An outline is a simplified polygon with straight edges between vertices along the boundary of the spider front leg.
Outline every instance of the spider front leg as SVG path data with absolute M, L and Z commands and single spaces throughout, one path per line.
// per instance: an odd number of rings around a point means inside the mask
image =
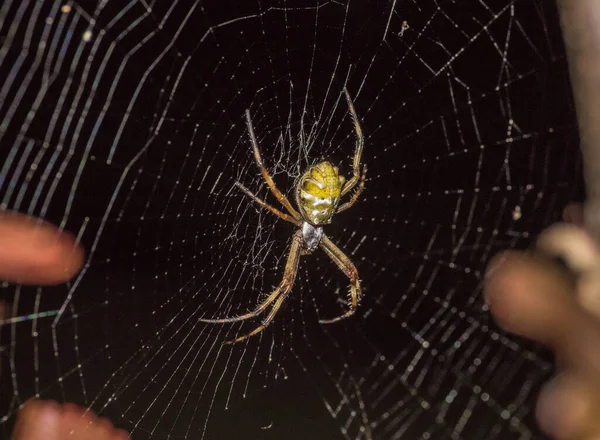
M 268 204 L 264 201 L 255 195 L 243 185 L 241 183 L 236 181 L 235 185 L 242 190 L 245 194 L 251 198 L 258 204 L 263 208 L 268 210 L 279 217 L 284 220 L 292 223 L 297 226 L 301 226 L 301 224 L 298 220 L 291 216 L 280 211 Z
M 319 322 L 325 324 L 333 323 L 349 317 L 354 314 L 361 296 L 361 290 L 360 281 L 358 277 L 358 272 L 355 266 L 352 262 L 329 238 L 324 235 L 322 238 L 320 245 L 321 249 L 331 258 L 350 280 L 350 291 L 351 301 L 349 310 L 341 316 L 329 319 L 320 319 Z
M 344 92 L 352 119 L 353 120 L 356 136 L 356 144 L 355 153 L 353 159 L 353 175 L 351 179 L 346 182 L 341 191 L 341 196 L 346 194 L 360 181 L 360 167 L 362 152 L 364 145 L 364 138 L 361 126 L 352 101 L 347 88 L 344 88 Z
M 302 229 L 294 234 L 282 280 L 278 286 L 257 308 L 250 312 L 236 317 L 217 319 L 199 319 L 199 321 L 209 323 L 229 323 L 241 321 L 253 318 L 259 315 L 266 310 L 271 303 L 275 302 L 271 310 L 260 326 L 251 332 L 236 339 L 224 342 L 227 344 L 231 344 L 239 342 L 257 334 L 266 328 L 273 320 L 276 314 L 289 294 L 294 284 L 296 277 L 301 254 L 302 244 Z
M 367 170 L 366 163 L 363 167 L 363 172 L 361 178 L 360 183 L 358 188 L 349 201 L 343 204 L 337 208 L 336 213 L 339 213 L 346 210 L 352 206 L 358 199 L 364 189 Z
M 301 216 L 293 207 L 287 198 L 277 187 L 264 165 L 261 157 L 253 127 L 249 110 L 247 109 L 245 112 L 247 127 L 253 150 L 255 161 L 265 181 L 273 194 L 278 200 L 296 220 L 301 220 Z

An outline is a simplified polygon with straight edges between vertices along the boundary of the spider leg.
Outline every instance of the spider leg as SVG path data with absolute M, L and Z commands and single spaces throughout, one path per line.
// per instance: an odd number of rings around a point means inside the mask
M 300 220 L 301 218 L 300 214 L 295 210 L 287 198 L 277 187 L 272 178 L 264 166 L 260 152 L 258 148 L 258 144 L 255 136 L 249 110 L 245 111 L 246 122 L 249 135 L 252 145 L 255 161 L 265 181 L 273 194 L 278 200 L 296 220 Z
M 357 200 L 361 194 L 364 189 L 367 169 L 366 163 L 363 166 L 363 171 L 360 182 L 358 188 L 349 201 L 339 206 L 335 213 L 338 213 L 344 211 L 352 206 Z
M 352 100 L 346 87 L 345 86 L 344 92 L 351 116 L 353 121 L 356 134 L 356 147 L 353 159 L 353 175 L 351 179 L 346 182 L 341 191 L 341 196 L 346 194 L 360 181 L 360 165 L 363 147 L 364 147 L 364 138 L 361 126 L 353 104 Z
M 273 306 L 273 307 L 267 316 L 263 321 L 261 325 L 249 333 L 230 341 L 226 341 L 225 344 L 234 344 L 249 338 L 263 331 L 273 320 L 276 314 L 287 297 L 291 289 L 289 289 L 286 291 L 281 293 L 281 294 Z
M 228 323 L 241 321 L 256 317 L 266 309 L 269 305 L 275 301 L 274 305 L 267 317 L 263 320 L 262 325 L 250 333 L 234 340 L 225 342 L 229 344 L 238 342 L 248 338 L 258 333 L 268 326 L 272 321 L 283 302 L 290 292 L 294 284 L 300 259 L 303 240 L 302 235 L 302 230 L 299 230 L 294 234 L 282 280 L 276 289 L 253 311 L 246 314 L 230 318 L 216 319 L 198 319 L 202 322 L 213 323 Z
M 258 204 L 263 208 L 268 210 L 279 217 L 298 226 L 301 226 L 301 224 L 298 220 L 291 216 L 280 211 L 268 204 L 264 201 L 255 195 L 243 185 L 241 183 L 236 181 L 235 185 L 242 190 L 245 194 L 251 198 Z
M 219 324 L 222 323 L 230 323 L 237 322 L 253 318 L 260 314 L 280 295 L 282 286 L 280 284 L 257 308 L 252 311 L 245 314 L 229 318 L 213 319 L 207 319 L 199 318 L 198 320 L 202 322 Z
M 321 241 L 320 246 L 324 251 L 336 264 L 350 280 L 350 290 L 351 302 L 349 310 L 341 316 L 329 319 L 320 319 L 319 322 L 324 324 L 333 323 L 349 317 L 354 314 L 361 296 L 361 292 L 360 281 L 358 277 L 358 272 L 355 266 L 352 262 L 329 238 L 324 235 Z

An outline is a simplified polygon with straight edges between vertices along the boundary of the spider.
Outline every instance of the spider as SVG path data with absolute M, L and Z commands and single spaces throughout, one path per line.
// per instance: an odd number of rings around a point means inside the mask
M 272 322 L 283 303 L 291 291 L 295 281 L 301 255 L 309 255 L 319 247 L 329 256 L 350 280 L 350 307 L 343 315 L 328 319 L 319 319 L 320 323 L 333 323 L 349 317 L 354 314 L 361 296 L 361 289 L 357 270 L 352 261 L 323 233 L 323 226 L 331 223 L 333 215 L 346 210 L 355 204 L 364 188 L 367 168 L 365 164 L 361 173 L 361 158 L 364 140 L 361 127 L 348 91 L 344 87 L 344 92 L 356 133 L 356 145 L 353 160 L 353 176 L 347 182 L 344 177 L 339 175 L 339 170 L 328 161 L 324 161 L 312 166 L 302 175 L 295 188 L 295 199 L 298 210 L 294 208 L 288 199 L 277 187 L 263 163 L 254 131 L 249 110 L 245 111 L 246 124 L 254 155 L 255 162 L 271 192 L 286 209 L 287 213 L 282 212 L 259 198 L 239 182 L 235 182 L 236 186 L 261 207 L 300 228 L 293 236 L 282 280 L 275 290 L 259 305 L 251 312 L 238 316 L 219 319 L 198 319 L 202 322 L 211 323 L 231 323 L 255 318 L 271 307 L 270 311 L 259 326 L 249 333 L 225 343 L 232 344 L 245 340 L 261 332 Z M 358 183 L 358 188 L 347 202 L 338 207 L 341 197 L 350 192 Z

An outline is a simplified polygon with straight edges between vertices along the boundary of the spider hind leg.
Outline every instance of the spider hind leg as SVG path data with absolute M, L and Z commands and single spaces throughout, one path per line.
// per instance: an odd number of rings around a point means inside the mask
M 225 344 L 231 345 L 249 338 L 263 331 L 273 320 L 276 314 L 281 306 L 288 295 L 291 288 L 288 288 L 284 291 L 283 291 L 275 303 L 268 316 L 263 321 L 261 325 L 249 333 L 230 341 L 226 341 Z
M 324 235 L 320 245 L 324 251 L 336 264 L 350 280 L 350 302 L 349 309 L 343 314 L 337 317 L 326 319 L 320 319 L 319 322 L 323 324 L 330 324 L 347 318 L 353 315 L 357 308 L 362 293 L 357 269 L 348 257 L 327 237 Z
M 267 309 L 270 304 L 274 302 L 271 310 L 260 326 L 249 333 L 235 339 L 224 342 L 224 344 L 233 344 L 249 338 L 259 333 L 269 326 L 285 300 L 291 291 L 294 284 L 303 247 L 302 230 L 299 230 L 294 234 L 282 280 L 276 289 L 253 311 L 237 317 L 211 320 L 207 319 L 199 319 L 203 322 L 214 323 L 228 323 L 241 321 L 256 317 Z

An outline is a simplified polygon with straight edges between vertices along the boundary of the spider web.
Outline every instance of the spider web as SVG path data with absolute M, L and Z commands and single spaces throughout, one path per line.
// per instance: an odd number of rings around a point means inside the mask
M 552 358 L 538 346 L 498 330 L 482 301 L 481 287 L 488 258 L 503 248 L 526 248 L 542 228 L 557 220 L 565 203 L 580 196 L 576 127 L 557 15 L 553 2 L 537 0 L 305 1 L 123 1 L 73 2 L 6 0 L 0 7 L 0 206 L 44 218 L 76 234 L 87 253 L 86 266 L 72 282 L 56 287 L 2 286 L 6 317 L 0 328 L 0 436 L 8 438 L 20 405 L 33 396 L 77 403 L 107 417 L 138 439 L 284 438 L 289 439 L 541 439 L 532 414 L 538 390 L 553 372 Z M 342 91 L 347 86 L 366 134 L 363 160 L 369 167 L 365 192 L 355 207 L 335 217 L 325 232 L 357 265 L 365 295 L 355 316 L 333 325 L 319 325 L 318 318 L 335 316 L 347 308 L 348 280 L 321 251 L 302 258 L 293 292 L 269 329 L 246 341 L 229 347 L 221 342 L 252 331 L 260 321 L 222 325 L 200 323 L 197 318 L 226 317 L 252 310 L 280 281 L 294 227 L 259 208 L 232 185 L 237 180 L 277 207 L 254 163 L 243 115 L 249 107 L 264 161 L 280 189 L 292 198 L 295 182 L 310 165 L 328 158 L 349 178 L 356 137 Z

